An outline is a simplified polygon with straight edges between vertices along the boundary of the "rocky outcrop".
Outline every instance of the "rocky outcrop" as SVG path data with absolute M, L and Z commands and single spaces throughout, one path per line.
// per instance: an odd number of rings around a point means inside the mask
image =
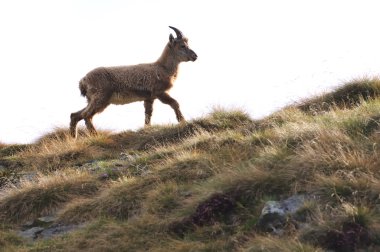
M 263 208 L 257 224 L 257 228 L 261 231 L 278 235 L 282 234 L 286 225 L 290 223 L 297 227 L 306 222 L 306 217 L 302 210 L 307 200 L 311 198 L 304 195 L 294 195 L 284 200 L 278 201 L 270 201 L 266 202 Z
M 77 229 L 85 225 L 66 225 L 55 223 L 57 217 L 53 216 L 44 216 L 28 222 L 23 225 L 21 230 L 18 234 L 22 237 L 28 240 L 44 239 L 48 239 L 54 236 L 63 234 Z

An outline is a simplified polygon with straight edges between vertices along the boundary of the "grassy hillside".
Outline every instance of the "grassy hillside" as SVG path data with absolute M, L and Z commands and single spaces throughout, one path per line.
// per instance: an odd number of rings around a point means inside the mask
M 243 111 L 216 109 L 206 117 L 191 121 L 185 125 L 155 126 L 134 132 L 128 131 L 117 134 L 102 132 L 96 136 L 87 136 L 83 130 L 78 139 L 72 140 L 65 129 L 58 129 L 29 145 L 0 145 L 0 248 L 5 251 L 326 251 L 380 251 L 380 136 L 379 132 L 380 104 L 380 79 L 372 78 L 352 81 L 332 92 L 292 105 L 261 120 L 253 120 Z M 259 217 L 267 200 L 281 200 L 295 195 L 308 195 L 300 211 L 306 223 L 300 226 L 289 218 L 281 234 L 271 234 L 258 227 Z M 46 239 L 26 240 L 17 234 L 26 223 L 47 215 L 54 216 L 54 225 L 75 226 L 72 232 Z

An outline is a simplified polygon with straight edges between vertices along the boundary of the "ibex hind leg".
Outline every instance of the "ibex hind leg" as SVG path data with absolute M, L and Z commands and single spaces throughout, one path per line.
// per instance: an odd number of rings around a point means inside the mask
M 71 114 L 70 119 L 71 119 L 70 124 L 70 135 L 75 138 L 77 137 L 77 123 L 81 120 L 83 119 L 82 115 L 81 115 L 85 108 L 77 112 Z
M 95 114 L 100 113 L 109 105 L 109 99 L 104 99 L 100 100 L 93 100 L 95 101 L 89 103 L 87 107 L 82 111 L 81 115 L 84 119 L 85 120 L 85 124 L 90 134 L 95 135 L 97 134 L 96 130 L 92 122 L 92 119 Z

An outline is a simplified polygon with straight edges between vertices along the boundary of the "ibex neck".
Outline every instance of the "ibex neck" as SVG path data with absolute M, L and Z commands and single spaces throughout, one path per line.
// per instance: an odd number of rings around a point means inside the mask
M 176 75 L 178 70 L 179 63 L 180 63 L 172 54 L 168 45 L 167 44 L 162 54 L 156 63 L 162 66 L 167 71 L 171 74 Z

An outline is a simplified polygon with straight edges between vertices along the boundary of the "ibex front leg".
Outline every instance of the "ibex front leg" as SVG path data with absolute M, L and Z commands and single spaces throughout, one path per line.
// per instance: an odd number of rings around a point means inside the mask
M 175 112 L 178 122 L 185 122 L 185 120 L 181 112 L 179 107 L 179 103 L 173 98 L 168 94 L 166 93 L 164 93 L 160 95 L 159 94 L 158 98 L 162 103 L 170 105 Z
M 145 115 L 145 126 L 150 126 L 151 122 L 151 118 L 153 110 L 153 104 L 154 100 L 153 99 L 149 99 L 144 101 Z

